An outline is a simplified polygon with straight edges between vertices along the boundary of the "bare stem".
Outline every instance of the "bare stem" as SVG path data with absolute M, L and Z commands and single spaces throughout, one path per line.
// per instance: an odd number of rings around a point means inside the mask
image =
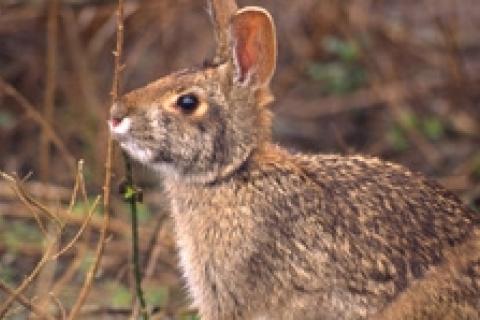
M 89 292 L 95 275 L 101 260 L 105 246 L 108 232 L 110 212 L 111 186 L 113 147 L 113 142 L 110 133 L 107 139 L 107 151 L 105 163 L 105 179 L 103 189 L 103 199 L 104 221 L 100 238 L 97 247 L 95 259 L 86 277 L 79 296 L 72 309 L 68 317 L 69 320 L 74 320 L 84 303 Z M 122 0 L 118 0 L 117 17 L 117 38 L 116 49 L 114 53 L 114 64 L 115 64 L 111 95 L 113 104 L 118 101 L 120 85 L 121 59 L 123 44 L 123 21 L 124 1 Z
M 10 296 L 15 296 L 15 299 L 22 305 L 26 308 L 30 310 L 37 315 L 40 319 L 45 319 L 52 320 L 56 319 L 54 317 L 44 313 L 43 310 L 42 310 L 35 305 L 30 302 L 30 300 L 20 293 L 15 293 L 15 290 L 11 288 L 6 284 L 0 280 L 0 289 Z
M 45 121 L 50 124 L 52 123 L 54 114 L 54 104 L 56 84 L 56 73 L 58 33 L 59 0 L 53 0 L 49 2 L 47 26 L 47 42 L 46 65 L 46 82 L 44 102 L 44 113 Z M 49 176 L 49 160 L 50 139 L 48 134 L 45 129 L 43 129 L 41 139 L 40 160 L 40 172 L 43 180 L 46 181 Z

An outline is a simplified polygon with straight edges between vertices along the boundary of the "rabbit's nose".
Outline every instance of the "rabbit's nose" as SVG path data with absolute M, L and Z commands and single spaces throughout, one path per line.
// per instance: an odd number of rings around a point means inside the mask
M 118 117 L 111 117 L 110 121 L 109 119 L 109 123 L 110 123 L 112 127 L 116 127 L 121 124 L 121 123 L 123 119 L 124 118 Z
M 110 113 L 110 118 L 108 122 L 111 131 L 115 134 L 124 134 L 130 130 L 131 119 L 127 115 L 124 108 L 121 103 L 115 103 L 112 107 Z

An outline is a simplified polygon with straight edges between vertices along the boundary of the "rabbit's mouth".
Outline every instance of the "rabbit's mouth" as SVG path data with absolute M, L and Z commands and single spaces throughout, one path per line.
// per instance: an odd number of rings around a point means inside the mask
M 153 158 L 153 153 L 152 151 L 148 149 L 138 145 L 133 139 L 125 139 L 120 141 L 119 142 L 122 149 L 123 149 L 133 158 L 144 164 L 150 164 Z
M 127 152 L 131 157 L 145 164 L 151 163 L 153 156 L 153 152 L 147 148 L 143 147 L 134 139 L 130 133 L 132 120 L 128 117 L 126 117 L 122 119 L 112 119 L 108 121 L 108 124 L 113 138 L 120 144 L 121 148 Z

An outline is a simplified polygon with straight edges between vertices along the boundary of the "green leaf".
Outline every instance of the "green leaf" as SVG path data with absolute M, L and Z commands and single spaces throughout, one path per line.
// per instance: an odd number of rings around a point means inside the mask
M 125 200 L 129 200 L 133 198 L 134 197 L 136 193 L 135 189 L 131 186 L 127 186 L 123 195 Z

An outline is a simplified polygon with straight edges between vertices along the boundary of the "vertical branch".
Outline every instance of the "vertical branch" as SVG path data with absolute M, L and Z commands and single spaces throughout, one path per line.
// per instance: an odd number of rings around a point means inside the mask
M 208 0 L 209 10 L 211 12 L 214 28 L 217 46 L 215 56 L 213 61 L 214 65 L 220 63 L 226 60 L 229 56 L 229 52 L 230 48 L 229 43 L 228 24 L 229 26 L 230 19 L 233 14 L 237 9 L 237 5 L 235 0 Z
M 109 133 L 107 140 L 107 150 L 105 164 L 105 177 L 103 189 L 103 203 L 104 219 L 100 238 L 97 246 L 95 259 L 87 274 L 78 298 L 73 307 L 67 319 L 71 320 L 75 319 L 84 303 L 91 288 L 92 282 L 102 258 L 106 242 L 108 231 L 110 214 L 111 184 L 112 169 L 113 147 L 113 143 L 111 135 Z M 113 54 L 114 56 L 114 71 L 111 95 L 113 104 L 119 100 L 121 64 L 121 60 L 123 45 L 123 33 L 124 29 L 123 24 L 124 4 L 124 0 L 118 0 L 117 17 L 117 30 L 116 49 Z
M 44 118 L 50 125 L 53 121 L 54 107 L 54 102 L 56 86 L 56 67 L 57 55 L 59 4 L 58 0 L 49 1 L 48 9 L 47 32 L 46 72 L 46 83 L 44 101 Z M 40 158 L 40 172 L 41 178 L 45 181 L 49 178 L 49 159 L 50 139 L 48 134 L 43 128 L 41 137 Z
M 131 162 L 126 153 L 123 153 L 124 163 L 125 161 L 127 191 L 126 189 L 125 196 L 129 203 L 131 214 L 132 246 L 132 262 L 135 284 L 135 290 L 138 303 L 135 303 L 132 311 L 132 315 L 131 319 L 137 319 L 138 305 L 140 306 L 140 311 L 143 320 L 148 320 L 148 314 L 145 300 L 142 288 L 142 274 L 140 268 L 140 260 L 138 234 L 138 223 L 137 200 L 140 191 L 134 186 L 132 166 Z

